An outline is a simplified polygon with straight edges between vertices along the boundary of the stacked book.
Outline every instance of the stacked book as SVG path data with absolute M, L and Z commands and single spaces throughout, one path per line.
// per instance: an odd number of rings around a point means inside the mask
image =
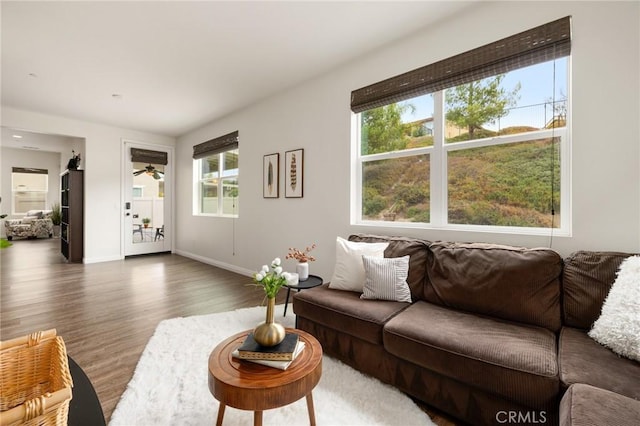
M 305 344 L 296 333 L 286 333 L 284 340 L 280 344 L 269 347 L 261 346 L 255 341 L 252 333 L 250 333 L 245 340 L 232 354 L 233 357 L 240 359 L 283 370 L 286 370 L 301 352 L 304 348 Z

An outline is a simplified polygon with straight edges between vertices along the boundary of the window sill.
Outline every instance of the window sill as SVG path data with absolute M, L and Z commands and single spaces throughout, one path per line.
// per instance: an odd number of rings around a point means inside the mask
M 413 229 L 447 231 L 466 233 L 478 233 L 501 234 L 517 235 L 538 236 L 571 237 L 571 232 L 560 228 L 536 228 L 518 227 L 496 226 L 464 225 L 456 225 L 452 224 L 444 225 L 436 225 L 427 223 L 411 222 L 387 221 L 355 221 L 351 225 L 375 228 L 404 229 Z

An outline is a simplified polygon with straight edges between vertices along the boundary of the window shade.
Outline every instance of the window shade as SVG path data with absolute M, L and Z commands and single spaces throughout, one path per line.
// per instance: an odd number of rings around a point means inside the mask
M 569 55 L 571 50 L 571 16 L 560 19 L 460 54 L 356 90 L 352 92 L 351 109 L 356 113 L 467 83 Z
M 12 167 L 12 172 L 15 173 L 22 173 L 41 174 L 48 174 L 48 170 L 46 169 L 32 168 Z
M 199 144 L 193 147 L 193 159 L 198 159 L 238 148 L 238 130 L 225 135 Z
M 135 148 L 131 148 L 131 162 L 137 162 L 153 164 L 166 165 L 168 164 L 168 153 L 164 152 L 142 149 Z

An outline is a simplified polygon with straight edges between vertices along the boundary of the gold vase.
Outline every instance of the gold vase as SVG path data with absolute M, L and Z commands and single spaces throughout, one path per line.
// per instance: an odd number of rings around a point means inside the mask
M 267 304 L 266 319 L 264 323 L 259 324 L 254 330 L 254 338 L 257 343 L 263 346 L 274 346 L 282 342 L 285 337 L 285 329 L 281 324 L 274 322 L 275 298 L 267 298 Z

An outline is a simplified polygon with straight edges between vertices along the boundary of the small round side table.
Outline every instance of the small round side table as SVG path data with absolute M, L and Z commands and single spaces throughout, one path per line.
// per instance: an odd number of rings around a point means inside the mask
M 284 312 L 283 316 L 286 316 L 287 309 L 291 290 L 294 289 L 298 291 L 313 288 L 319 286 L 323 284 L 323 280 L 320 276 L 314 275 L 309 275 L 308 279 L 304 281 L 299 281 L 298 284 L 292 285 L 286 284 L 283 286 L 287 287 L 287 294 L 285 303 Z
M 263 411 L 284 406 L 306 397 L 308 411 L 311 426 L 315 426 L 315 415 L 312 396 L 312 391 L 319 381 L 322 373 L 322 348 L 319 342 L 311 335 L 301 330 L 287 328 L 286 331 L 298 334 L 300 339 L 305 342 L 305 348 L 285 371 L 235 358 L 231 354 L 238 347 L 252 330 L 242 332 L 230 337 L 215 347 L 209 358 L 208 368 L 209 372 L 208 379 L 209 390 L 219 403 L 216 425 L 221 426 L 226 406 L 254 411 L 254 426 L 262 425 Z

